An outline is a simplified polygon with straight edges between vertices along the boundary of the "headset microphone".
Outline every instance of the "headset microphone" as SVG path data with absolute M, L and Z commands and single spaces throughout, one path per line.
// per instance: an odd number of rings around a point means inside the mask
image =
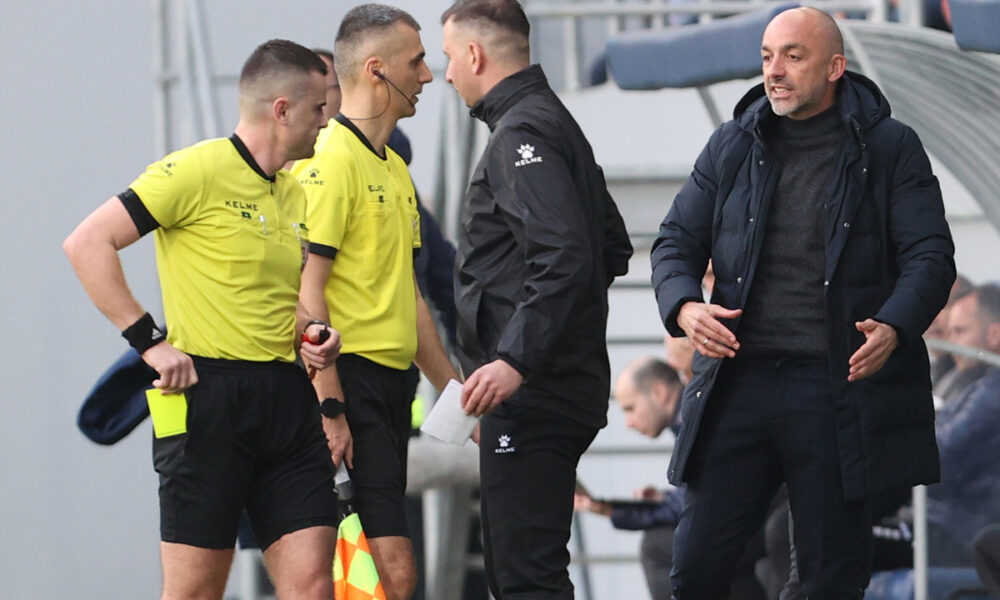
M 415 109 L 415 105 L 413 101 L 399 88 L 390 80 L 379 71 L 377 70 L 373 70 L 373 74 L 397 91 L 411 107 Z

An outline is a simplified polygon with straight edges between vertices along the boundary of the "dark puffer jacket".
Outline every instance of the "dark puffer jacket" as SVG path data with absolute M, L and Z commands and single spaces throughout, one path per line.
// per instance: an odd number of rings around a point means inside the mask
M 938 481 L 939 471 L 927 353 L 921 335 L 945 303 L 955 275 L 952 239 L 945 219 L 940 189 L 918 137 L 911 128 L 891 118 L 889 104 L 872 80 L 848 71 L 839 84 L 837 102 L 847 133 L 826 207 L 825 308 L 828 326 L 829 367 L 845 496 L 854 500 L 885 489 Z M 734 118 L 715 131 L 663 222 L 652 250 L 653 282 L 663 322 L 672 335 L 683 335 L 675 319 L 685 301 L 701 299 L 700 280 L 711 257 L 717 278 L 711 302 L 730 308 L 744 308 L 760 254 L 769 206 L 780 168 L 766 144 L 764 132 L 776 118 L 760 84 L 739 101 Z M 682 401 L 683 426 L 673 454 L 669 473 L 672 483 L 684 482 L 686 464 L 722 361 L 696 355 L 694 379 L 687 387 Z M 899 334 L 900 344 L 880 371 L 864 380 L 848 384 L 848 359 L 865 341 L 853 324 L 868 318 L 891 324 Z M 739 322 L 728 323 L 739 339 Z

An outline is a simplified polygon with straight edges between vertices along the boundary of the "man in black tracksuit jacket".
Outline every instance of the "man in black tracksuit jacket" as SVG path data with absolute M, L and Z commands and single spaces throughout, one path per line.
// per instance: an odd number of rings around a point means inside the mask
M 952 240 L 945 220 L 940 188 L 914 130 L 891 118 L 888 102 L 871 80 L 845 70 L 842 39 L 834 21 L 817 9 L 798 8 L 779 13 L 766 28 L 761 49 L 764 83 L 750 91 L 738 105 L 735 118 L 715 131 L 663 222 L 652 251 L 653 281 L 663 322 L 672 335 L 688 335 L 697 350 L 693 376 L 682 397 L 682 425 L 669 468 L 670 481 L 689 485 L 675 542 L 672 588 L 677 600 L 723 598 L 740 547 L 762 523 L 768 503 L 782 481 L 787 482 L 801 590 L 809 598 L 860 598 L 867 583 L 870 536 L 866 499 L 875 493 L 938 480 L 939 471 L 927 353 L 921 335 L 945 303 L 955 275 Z M 710 258 L 717 278 L 710 305 L 702 301 L 700 280 Z
M 620 215 L 584 134 L 548 85 L 540 66 L 529 66 L 528 22 L 517 1 L 461 0 L 444 13 L 444 49 L 450 60 L 446 75 L 476 117 L 486 122 L 492 133 L 466 194 L 456 273 L 459 353 L 466 378 L 462 403 L 469 414 L 483 415 L 480 436 L 482 516 L 488 577 L 492 594 L 499 600 L 574 597 L 568 574 L 570 529 L 577 462 L 605 421 L 611 379 L 606 347 L 607 289 L 615 277 L 625 273 L 632 250 Z

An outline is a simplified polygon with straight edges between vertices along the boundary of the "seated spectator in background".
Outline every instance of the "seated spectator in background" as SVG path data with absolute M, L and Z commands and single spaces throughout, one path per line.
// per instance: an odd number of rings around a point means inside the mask
M 941 460 L 941 482 L 928 488 L 929 559 L 931 564 L 937 566 L 970 566 L 972 562 L 972 542 L 977 532 L 989 523 L 1000 521 L 1000 383 L 1000 369 L 971 358 L 955 355 L 956 370 L 978 372 L 979 376 L 946 404 L 937 419 L 936 431 Z M 991 283 L 978 287 L 954 303 L 949 316 L 950 342 L 1000 353 L 1000 285 Z
M 934 394 L 936 398 L 943 399 L 950 395 L 951 388 L 958 389 L 964 388 L 968 381 L 960 382 L 956 375 L 954 358 L 950 353 L 929 349 L 929 353 L 931 360 L 931 376 L 934 387 Z M 964 275 L 958 275 L 952 287 L 947 304 L 940 312 L 926 332 L 924 337 L 928 339 L 934 339 L 947 341 L 950 335 L 948 325 L 950 310 L 956 301 L 971 292 L 974 286 Z
M 954 355 L 955 371 L 963 376 L 964 386 L 953 394 L 937 417 L 935 427 L 940 456 L 941 481 L 928 487 L 928 559 L 931 567 L 973 567 L 973 543 L 982 529 L 1000 519 L 1000 434 L 1000 369 L 973 358 Z M 1000 353 L 1000 284 L 987 284 L 974 288 L 953 302 L 947 314 L 948 342 Z M 908 504 L 895 511 L 895 515 L 878 521 L 894 501 L 897 507 L 910 495 L 907 489 L 875 496 L 871 508 L 874 520 L 879 524 L 874 526 L 873 571 L 912 567 L 912 509 Z M 988 541 L 980 541 L 976 551 L 980 552 L 990 547 Z
M 638 499 L 649 500 L 649 504 L 618 504 L 593 499 L 581 486 L 575 494 L 575 508 L 608 517 L 616 529 L 643 530 L 640 546 L 640 560 L 651 597 L 657 599 L 671 597 L 669 575 L 672 563 L 673 532 L 683 503 L 684 488 L 660 490 L 648 485 L 634 494 Z M 618 377 L 614 389 L 614 396 L 625 415 L 627 427 L 654 439 L 668 428 L 673 428 L 677 423 L 677 408 L 683 385 L 677 371 L 659 359 L 647 356 L 638 358 L 629 363 Z M 763 593 L 752 572 L 753 562 L 763 550 L 763 539 L 751 543 L 741 562 L 740 577 L 735 581 L 730 594 L 731 599 L 763 598 Z

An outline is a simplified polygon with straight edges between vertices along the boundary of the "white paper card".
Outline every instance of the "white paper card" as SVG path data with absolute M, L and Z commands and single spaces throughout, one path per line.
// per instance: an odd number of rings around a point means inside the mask
M 420 428 L 421 431 L 444 442 L 460 446 L 464 444 L 471 434 L 479 420 L 474 416 L 466 415 L 461 406 L 462 383 L 452 379 L 447 384 Z

